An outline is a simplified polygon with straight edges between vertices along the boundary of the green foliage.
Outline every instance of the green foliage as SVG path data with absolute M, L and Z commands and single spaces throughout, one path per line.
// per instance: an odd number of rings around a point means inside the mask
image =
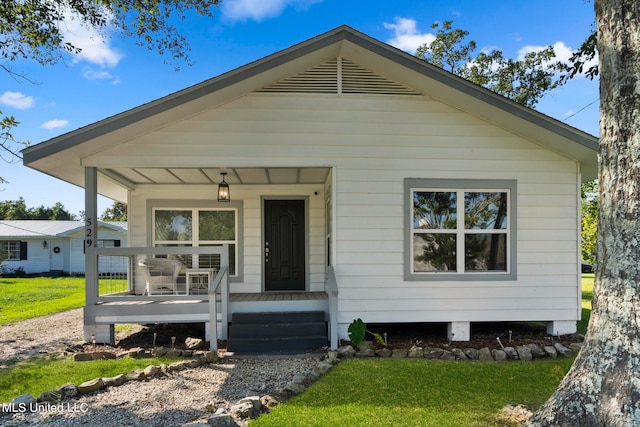
M 213 16 L 212 9 L 220 0 L 148 0 L 142 1 L 120 0 L 67 0 L 63 2 L 48 0 L 30 0 L 20 1 L 10 0 L 0 3 L 0 57 L 10 61 L 21 59 L 33 59 L 44 65 L 56 63 L 62 58 L 62 53 L 78 53 L 82 49 L 64 40 L 62 29 L 65 21 L 72 19 L 78 20 L 84 25 L 103 33 L 113 29 L 120 29 L 125 35 L 134 36 L 144 45 L 162 54 L 170 53 L 173 59 L 186 59 L 185 51 L 189 49 L 184 36 L 180 34 L 172 23 L 174 19 L 185 20 L 189 11 L 207 17 Z
M 89 380 L 100 377 L 111 377 L 137 369 L 142 369 L 150 365 L 156 365 L 172 363 L 176 359 L 161 358 L 139 359 L 125 358 L 114 360 L 99 360 L 87 362 L 75 362 L 69 357 L 62 358 L 41 358 L 20 362 L 13 367 L 0 370 L 0 402 L 8 402 L 15 397 L 21 394 L 28 393 L 37 397 L 44 391 L 55 390 L 68 383 L 73 383 L 77 385 Z
M 357 347 L 361 344 L 365 337 L 367 332 L 368 333 L 373 336 L 376 341 L 382 346 L 386 347 L 387 345 L 382 336 L 378 333 L 372 332 L 366 329 L 366 325 L 361 318 L 356 319 L 349 325 L 348 330 L 349 337 L 352 344 Z
M 420 45 L 414 55 L 425 60 L 430 63 L 446 70 L 454 74 L 460 74 L 472 59 L 471 53 L 476 50 L 476 42 L 472 40 L 465 44 L 461 42 L 469 35 L 468 31 L 452 28 L 453 20 L 443 21 L 441 29 L 440 27 L 436 33 L 435 39 L 432 43 Z M 432 23 L 431 28 L 435 29 L 441 26 L 437 23 Z
M 0 202 L 0 219 L 5 220 L 75 220 L 76 216 L 67 211 L 62 203 L 58 202 L 52 207 L 46 207 L 42 205 L 38 207 L 27 209 L 24 199 L 21 197 L 17 200 L 5 200 L 4 202 Z
M 19 153 L 19 146 L 22 145 L 26 146 L 29 144 L 25 142 L 17 144 L 12 133 L 12 129 L 19 125 L 19 122 L 12 116 L 6 116 L 2 117 L 2 111 L 0 111 L 0 159 L 8 162 L 12 162 L 20 158 Z M 0 184 L 7 183 L 0 175 Z M 2 46 L 2 41 L 0 41 L 0 46 Z
M 596 179 L 582 184 L 581 188 L 582 192 L 582 204 L 581 243 L 582 259 L 590 264 L 595 265 L 596 261 L 595 256 L 596 252 L 597 238 L 598 208 L 598 183 Z
M 572 55 L 569 59 L 570 66 L 567 68 L 567 72 L 563 77 L 563 79 L 568 80 L 584 72 L 585 76 L 590 79 L 596 78 L 599 74 L 599 65 L 597 61 L 585 71 L 584 67 L 587 63 L 595 59 L 597 52 L 597 30 L 594 24 L 589 35 L 581 45 Z
M 348 328 L 348 333 L 351 343 L 357 347 L 361 344 L 365 337 L 366 331 L 366 326 L 362 320 L 362 319 L 358 318 L 351 323 Z
M 114 201 L 111 207 L 106 209 L 103 213 L 100 219 L 103 221 L 127 221 L 127 205 L 120 202 Z
M 556 53 L 551 45 L 542 50 L 529 52 L 520 61 L 504 57 L 502 51 L 494 50 L 488 53 L 481 52 L 469 66 L 460 75 L 469 80 L 528 107 L 533 107 L 549 91 L 561 86 L 564 82 L 558 73 L 567 69 L 567 65 L 560 61 L 553 61 Z
M 488 53 L 482 52 L 474 58 L 473 53 L 476 49 L 476 42 L 472 41 L 462 44 L 470 32 L 452 27 L 453 21 L 445 21 L 437 32 L 433 41 L 419 47 L 416 52 L 416 56 L 432 64 L 445 69 L 468 80 L 491 90 L 528 107 L 532 107 L 549 91 L 563 84 L 566 80 L 561 78 L 557 73 L 568 70 L 568 65 L 560 61 L 554 61 L 555 55 L 552 45 L 540 51 L 528 52 L 522 60 L 505 58 L 502 51 L 494 50 Z M 431 28 L 438 28 L 440 24 L 434 23 Z
M 219 0 L 77 0 L 3 0 L 0 4 L 0 59 L 0 67 L 19 81 L 25 80 L 29 81 L 25 75 L 15 72 L 8 63 L 21 59 L 34 60 L 42 65 L 52 65 L 61 60 L 65 54 L 78 54 L 82 49 L 66 41 L 62 30 L 69 20 L 75 20 L 103 35 L 116 32 L 136 38 L 140 44 L 157 51 L 162 55 L 168 54 L 177 71 L 179 61 L 191 62 L 186 53 L 190 48 L 185 38 L 171 22 L 184 21 L 191 12 L 202 16 L 213 17 L 212 8 L 218 4 Z M 20 145 L 28 145 L 28 142 L 16 142 L 10 130 L 19 124 L 13 116 L 0 117 L 0 158 L 6 161 L 21 160 Z M 0 177 L 0 183 L 7 182 Z
M 250 427 L 291 426 L 432 426 L 444 427 L 509 425 L 496 419 L 500 409 L 509 404 L 519 403 L 531 408 L 537 408 L 550 396 L 571 366 L 573 359 L 544 360 L 524 363 L 481 363 L 432 361 L 421 359 L 352 358 L 342 362 L 304 392 L 293 399 L 272 409 L 271 413 L 250 422 Z

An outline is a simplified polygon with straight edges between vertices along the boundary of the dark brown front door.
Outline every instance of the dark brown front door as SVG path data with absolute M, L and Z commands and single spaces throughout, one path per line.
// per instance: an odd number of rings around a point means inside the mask
M 265 246 L 264 250 L 265 270 L 265 291 L 305 291 L 305 229 L 304 200 L 265 200 Z

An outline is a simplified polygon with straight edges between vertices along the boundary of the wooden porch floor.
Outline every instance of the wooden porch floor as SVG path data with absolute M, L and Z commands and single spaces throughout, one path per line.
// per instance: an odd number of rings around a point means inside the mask
M 234 293 L 229 295 L 229 302 L 265 302 L 288 301 L 318 301 L 327 300 L 328 296 L 326 292 L 276 292 L 272 293 Z

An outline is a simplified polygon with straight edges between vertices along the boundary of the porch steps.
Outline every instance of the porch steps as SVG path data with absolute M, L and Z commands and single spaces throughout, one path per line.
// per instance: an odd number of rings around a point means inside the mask
M 227 343 L 227 351 L 237 353 L 290 353 L 312 351 L 327 345 L 327 327 L 325 321 L 325 313 L 321 311 L 311 311 L 307 312 L 279 312 L 257 313 L 233 313 Z

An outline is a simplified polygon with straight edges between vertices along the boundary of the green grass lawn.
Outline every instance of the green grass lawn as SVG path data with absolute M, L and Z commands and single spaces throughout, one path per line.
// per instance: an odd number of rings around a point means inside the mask
M 80 278 L 62 277 L 58 278 L 0 278 L 0 325 L 59 312 L 84 306 L 85 300 L 85 278 Z
M 572 364 L 573 359 L 544 360 L 524 363 L 468 362 L 446 362 L 421 359 L 367 359 L 357 358 L 343 361 L 303 393 L 284 404 L 275 407 L 271 413 L 250 422 L 250 427 L 293 426 L 440 426 L 505 426 L 509 424 L 497 418 L 501 408 L 509 404 L 522 404 L 531 408 L 537 408 L 548 399 Z
M 0 325 L 27 319 L 56 313 L 84 306 L 85 302 L 85 279 L 81 277 L 70 277 L 48 278 L 38 277 L 40 278 L 0 278 Z M 99 283 L 101 295 L 126 290 L 126 280 L 112 280 L 100 279 Z
M 250 422 L 250 427 L 301 426 L 408 426 L 469 427 L 500 426 L 517 426 L 498 417 L 501 408 L 510 404 L 522 404 L 534 411 L 547 400 L 571 366 L 573 359 L 541 360 L 529 363 L 461 362 L 448 362 L 410 359 L 394 360 L 376 358 L 366 359 L 359 358 L 343 361 L 301 395 L 273 409 L 272 413 Z M 594 274 L 584 274 L 582 281 L 582 319 L 578 324 L 578 333 L 585 333 L 590 314 Z
M 341 363 L 302 394 L 286 403 L 274 408 L 273 412 L 250 423 L 251 427 L 278 426 L 342 426 L 513 426 L 498 419 L 496 414 L 507 404 L 523 404 L 532 409 L 536 408 L 548 398 L 571 366 L 572 359 L 545 360 L 528 363 L 515 363 L 447 362 L 409 359 L 405 360 L 372 358 L 347 360 Z M 161 363 L 152 359 L 139 361 L 128 359 L 79 363 L 64 358 L 59 360 L 39 359 L 20 363 L 9 369 L 0 370 L 0 401 L 7 401 L 19 394 L 28 392 L 36 396 L 42 391 L 54 389 L 68 382 L 79 383 L 97 377 L 106 377 L 128 372 L 135 368 Z M 84 302 L 84 278 L 58 278 L 54 279 L 0 279 L 0 325 L 82 306 Z M 593 274 L 584 274 L 583 279 L 583 318 L 578 325 L 579 332 L 584 333 L 590 316 L 593 284 Z
M 591 302 L 593 293 L 594 277 L 594 273 L 588 274 L 582 274 L 582 319 L 578 323 L 578 333 L 585 334 L 587 330 L 587 327 L 591 312 Z
M 168 364 L 176 361 L 176 359 L 159 358 L 139 359 L 125 358 L 114 360 L 99 360 L 84 362 L 74 362 L 70 356 L 61 358 L 41 358 L 19 362 L 10 368 L 0 370 L 0 402 L 8 402 L 20 394 L 28 393 L 37 398 L 43 391 L 55 390 L 67 383 L 73 383 L 77 385 L 89 380 L 100 377 L 104 378 L 130 372 L 135 369 L 142 369 L 150 365 Z

